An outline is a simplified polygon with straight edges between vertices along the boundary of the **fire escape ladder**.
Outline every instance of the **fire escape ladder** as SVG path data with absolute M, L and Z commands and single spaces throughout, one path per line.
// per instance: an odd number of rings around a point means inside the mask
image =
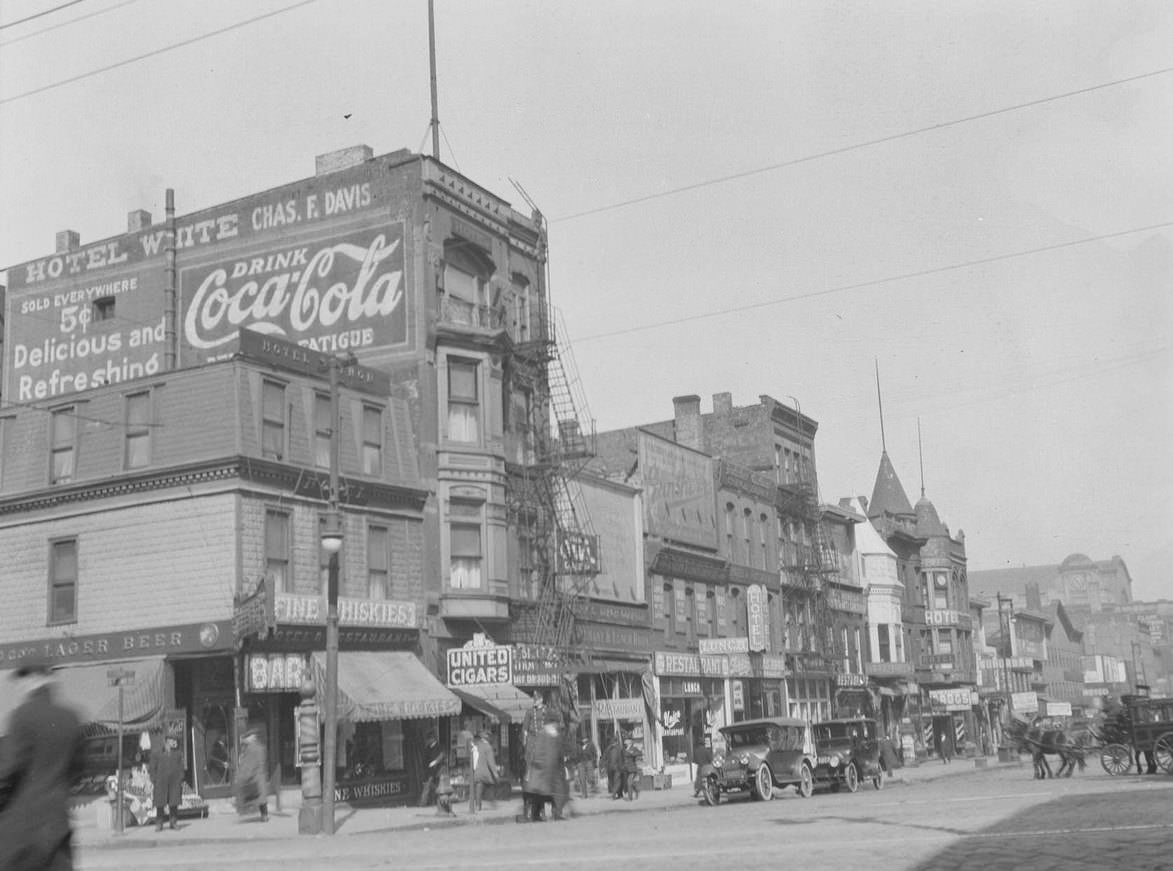
M 580 663 L 590 654 L 576 644 L 576 620 L 590 579 L 598 570 L 598 546 L 577 478 L 594 452 L 593 435 L 581 426 L 578 409 L 585 406 L 579 380 L 568 373 L 574 371 L 572 362 L 551 340 L 545 359 L 545 396 L 535 397 L 533 426 L 535 462 L 521 471 L 522 488 L 517 515 L 529 522 L 532 536 L 537 588 L 534 603 L 522 611 L 515 625 L 515 635 L 536 647 L 555 667 L 568 672 L 574 664 Z

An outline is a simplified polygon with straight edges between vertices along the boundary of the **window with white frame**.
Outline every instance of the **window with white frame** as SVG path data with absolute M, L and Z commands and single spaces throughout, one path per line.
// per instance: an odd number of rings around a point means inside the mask
M 363 473 L 371 475 L 381 475 L 383 471 L 383 413 L 381 408 L 370 405 L 364 405 L 362 411 L 362 461 Z
M 130 394 L 125 397 L 125 465 L 127 469 L 137 469 L 149 465 L 151 458 L 151 396 L 149 390 Z
M 63 483 L 71 481 L 75 474 L 78 432 L 76 410 L 74 406 L 52 410 L 51 415 L 51 460 L 50 483 Z
M 368 577 L 368 597 L 372 599 L 387 599 L 391 597 L 391 583 L 390 572 L 391 566 L 390 533 L 386 526 L 371 524 L 368 528 L 367 551 Z
M 452 501 L 449 508 L 450 519 L 449 523 L 450 545 L 449 586 L 457 590 L 479 590 L 484 586 L 483 567 L 482 522 L 483 507 L 481 503 Z
M 514 341 L 520 344 L 527 342 L 531 339 L 531 303 L 530 282 L 523 276 L 514 274 L 512 278 L 513 300 Z
M 890 639 L 890 628 L 888 624 L 881 623 L 876 626 L 877 631 L 878 653 L 878 662 L 891 662 L 895 661 L 892 657 L 892 649 Z
M 291 539 L 290 532 L 290 515 L 284 511 L 268 508 L 265 519 L 265 568 L 267 577 L 271 579 L 276 592 L 293 592 L 290 570 Z
M 262 458 L 281 460 L 286 457 L 286 417 L 285 384 L 267 379 L 262 382 L 262 400 L 261 417 L 262 421 L 261 448 Z
M 448 438 L 452 441 L 475 444 L 479 441 L 480 399 L 478 376 L 479 367 L 476 361 L 448 358 Z
M 50 545 L 48 624 L 72 623 L 77 621 L 78 563 L 78 543 L 76 538 L 53 540 Z

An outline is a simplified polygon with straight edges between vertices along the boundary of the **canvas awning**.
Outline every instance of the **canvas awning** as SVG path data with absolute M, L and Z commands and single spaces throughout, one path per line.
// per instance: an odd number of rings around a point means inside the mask
M 361 722 L 451 716 L 461 712 L 461 700 L 438 680 L 413 653 L 398 651 L 359 652 L 347 651 L 338 653 L 338 715 L 340 721 Z M 315 678 L 321 688 L 325 686 L 326 654 L 316 651 L 313 655 Z
M 491 685 L 473 685 L 452 689 L 456 694 L 474 708 L 498 719 L 503 722 L 522 723 L 526 714 L 533 706 L 533 698 L 511 684 L 495 684 Z
M 129 660 L 65 666 L 54 671 L 52 675 L 57 700 L 77 711 L 83 723 L 95 723 L 111 727 L 118 726 L 118 687 L 112 685 L 107 672 L 115 671 L 133 672 L 134 676 L 123 686 L 123 725 L 138 730 L 149 730 L 161 723 L 166 704 L 165 683 L 166 669 L 162 656 Z

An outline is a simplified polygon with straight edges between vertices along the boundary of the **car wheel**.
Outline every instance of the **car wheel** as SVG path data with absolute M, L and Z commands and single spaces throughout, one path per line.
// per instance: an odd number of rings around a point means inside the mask
M 812 771 L 808 765 L 804 764 L 801 767 L 799 784 L 797 784 L 796 788 L 800 796 L 804 798 L 809 798 L 813 794 L 814 784 Z
M 857 792 L 859 787 L 859 775 L 858 770 L 854 764 L 848 764 L 844 772 L 844 782 L 848 791 L 851 793 Z
M 703 781 L 702 791 L 704 802 L 709 806 L 715 806 L 719 804 L 720 800 L 720 789 L 715 775 L 710 775 Z
M 884 774 L 882 769 L 877 771 L 876 775 L 872 780 L 872 784 L 875 790 L 882 790 L 884 786 Z
M 768 764 L 764 763 L 755 772 L 752 791 L 754 798 L 761 800 L 771 800 L 773 797 L 773 779 Z

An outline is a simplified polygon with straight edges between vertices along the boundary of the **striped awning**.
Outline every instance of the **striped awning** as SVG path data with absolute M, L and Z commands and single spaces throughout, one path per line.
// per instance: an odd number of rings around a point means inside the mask
M 462 701 L 435 677 L 413 653 L 398 651 L 356 652 L 348 651 L 338 653 L 338 715 L 340 721 L 360 722 L 440 717 L 460 714 Z M 313 655 L 315 678 L 321 688 L 326 686 L 326 654 L 316 651 Z

